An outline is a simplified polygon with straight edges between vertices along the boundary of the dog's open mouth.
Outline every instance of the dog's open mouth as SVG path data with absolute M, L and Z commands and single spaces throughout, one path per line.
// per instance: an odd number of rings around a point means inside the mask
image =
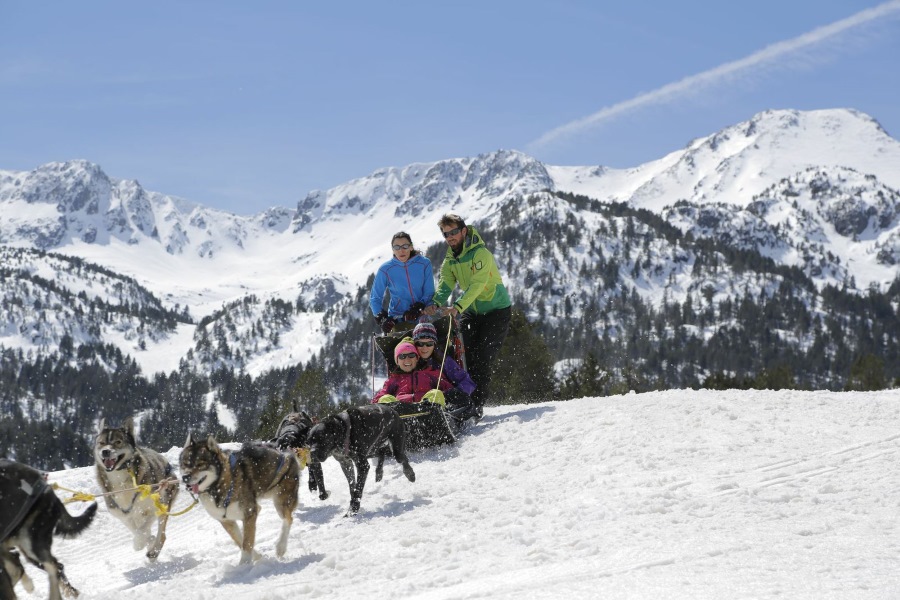
M 200 492 L 199 485 L 206 479 L 206 475 L 198 481 L 187 486 L 190 491 L 194 494 L 199 494 Z
M 103 458 L 102 462 L 104 466 L 107 471 L 113 471 L 116 466 L 118 462 L 118 457 L 111 457 L 109 458 Z

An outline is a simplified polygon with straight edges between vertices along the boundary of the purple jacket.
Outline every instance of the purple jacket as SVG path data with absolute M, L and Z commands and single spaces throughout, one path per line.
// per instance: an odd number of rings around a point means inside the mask
M 453 357 L 447 356 L 444 363 L 442 379 L 448 380 L 457 388 L 469 395 L 475 390 L 476 386 L 467 371 L 463 370 Z M 441 368 L 441 354 L 437 349 L 427 361 L 430 368 L 439 372 Z

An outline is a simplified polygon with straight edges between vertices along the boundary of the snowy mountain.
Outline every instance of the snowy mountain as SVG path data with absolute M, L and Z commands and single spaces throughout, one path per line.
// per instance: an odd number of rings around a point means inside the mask
M 711 376 L 748 377 L 785 367 L 800 386 L 842 389 L 853 362 L 870 355 L 883 362 L 888 381 L 900 376 L 900 145 L 869 116 L 850 110 L 792 111 L 770 111 L 700 139 L 660 159 L 629 169 L 545 165 L 521 152 L 502 150 L 483 155 L 383 169 L 328 190 L 311 191 L 293 208 L 275 207 L 252 217 L 237 216 L 143 189 L 139 182 L 114 179 L 86 160 L 47 164 L 28 172 L 0 171 L 0 297 L 0 350 L 22 352 L 22 361 L 107 344 L 136 361 L 146 375 L 191 371 L 221 383 L 222 372 L 252 378 L 314 362 L 326 371 L 333 400 L 365 396 L 371 385 L 369 278 L 390 254 L 389 239 L 398 229 L 409 232 L 417 246 L 438 264 L 446 250 L 435 223 L 443 212 L 456 212 L 480 229 L 497 258 L 517 310 L 521 310 L 558 359 L 582 360 L 589 351 L 602 358 L 604 370 L 622 377 L 632 389 L 696 386 Z M 250 401 L 233 395 L 250 384 L 229 384 L 227 400 L 216 383 L 205 405 L 225 423 L 252 421 L 256 413 L 229 415 L 221 407 L 258 409 L 262 390 Z

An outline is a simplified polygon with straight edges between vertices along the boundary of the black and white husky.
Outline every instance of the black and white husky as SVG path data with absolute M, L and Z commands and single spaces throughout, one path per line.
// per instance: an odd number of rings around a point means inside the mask
M 0 458 L 0 599 L 15 599 L 14 587 L 19 580 L 29 592 L 33 589 L 32 582 L 24 572 L 16 548 L 32 563 L 46 571 L 49 581 L 49 596 L 51 600 L 61 600 L 61 591 L 67 596 L 77 596 L 78 592 L 69 582 L 61 564 L 51 553 L 54 534 L 66 537 L 76 537 L 93 521 L 98 505 L 92 502 L 79 517 L 72 517 L 39 471 L 21 463 Z

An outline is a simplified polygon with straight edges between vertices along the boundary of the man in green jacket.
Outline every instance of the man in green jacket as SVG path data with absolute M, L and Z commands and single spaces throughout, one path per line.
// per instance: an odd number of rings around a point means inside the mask
M 511 312 L 509 296 L 503 283 L 494 258 L 481 237 L 474 227 L 467 226 L 460 216 L 447 213 L 437 222 L 449 247 L 441 267 L 438 285 L 434 297 L 435 306 L 429 306 L 428 314 L 433 314 L 450 296 L 457 283 L 464 294 L 445 312 L 458 316 L 465 346 L 466 367 L 477 388 L 472 394 L 473 410 L 472 416 L 479 420 L 482 415 L 482 408 L 488 399 L 492 364 L 498 354 L 508 332 Z

